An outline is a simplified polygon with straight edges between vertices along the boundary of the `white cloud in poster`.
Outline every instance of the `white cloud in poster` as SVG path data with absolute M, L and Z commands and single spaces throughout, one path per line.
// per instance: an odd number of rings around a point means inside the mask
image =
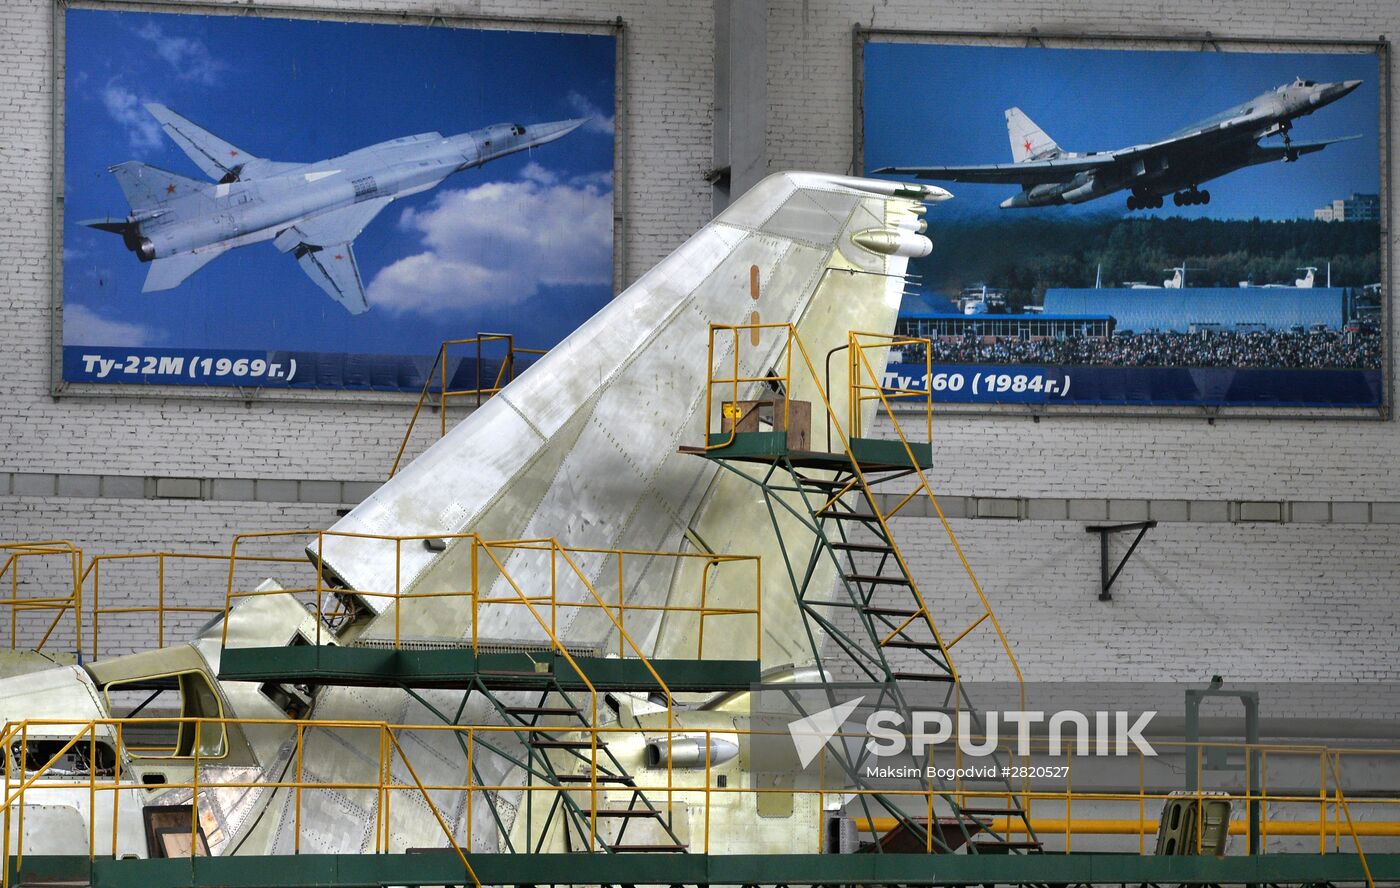
M 161 337 L 145 325 L 109 319 L 81 304 L 74 303 L 63 306 L 63 336 L 66 344 L 101 346 L 142 346 L 154 344 Z
M 424 250 L 395 262 L 376 273 L 367 290 L 371 305 L 394 313 L 443 314 L 459 310 L 516 305 L 548 287 L 609 284 L 612 270 L 612 193 L 595 185 L 564 182 L 533 163 L 525 181 L 488 183 L 472 189 L 443 191 L 423 210 L 407 209 L 402 215 L 399 227 L 420 237 Z
M 157 56 L 166 62 L 178 79 L 205 85 L 214 85 L 228 66 L 213 56 L 207 46 L 198 39 L 168 34 L 156 23 L 148 23 L 136 31 L 137 35 L 151 45 Z
M 103 106 L 109 117 L 123 129 L 132 150 L 140 153 L 156 149 L 162 144 L 162 131 L 160 125 L 142 106 L 144 100 L 119 83 L 111 82 L 102 91 Z

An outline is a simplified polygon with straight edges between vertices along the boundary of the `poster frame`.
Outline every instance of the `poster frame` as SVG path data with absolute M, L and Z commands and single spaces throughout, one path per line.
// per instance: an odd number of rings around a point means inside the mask
M 74 9 L 167 14 L 183 14 L 472 29 L 603 35 L 614 37 L 614 110 L 612 295 L 618 294 L 627 270 L 627 172 L 625 148 L 628 134 L 627 25 L 622 16 L 611 19 L 576 17 L 510 16 L 445 12 L 436 7 L 417 5 L 394 11 L 337 9 L 301 4 L 248 0 L 237 5 L 177 0 L 52 0 L 50 39 L 52 64 L 49 136 L 51 148 L 49 258 L 49 393 L 52 398 L 143 399 L 213 401 L 404 405 L 414 403 L 419 392 L 321 388 L 309 389 L 76 382 L 63 380 L 64 198 L 66 67 L 66 11 Z M 456 335 L 473 336 L 483 331 L 471 330 Z
M 1039 421 L 1042 417 L 1139 418 L 1200 418 L 1212 423 L 1219 419 L 1388 421 L 1393 418 L 1395 337 L 1392 291 L 1394 253 L 1390 237 L 1392 216 L 1391 185 L 1393 171 L 1391 42 L 1383 35 L 1372 39 L 1284 38 L 1222 35 L 1211 32 L 1146 35 L 1030 30 L 1020 31 L 888 28 L 871 28 L 858 23 L 852 29 L 852 144 L 851 167 L 855 175 L 865 175 L 864 148 L 865 49 L 870 42 L 891 42 L 938 45 L 1121 50 L 1249 52 L 1344 52 L 1376 54 L 1380 76 L 1378 117 L 1381 217 L 1379 225 L 1383 331 L 1381 403 L 1377 406 L 1315 408 L 1221 405 L 1188 406 L 1089 404 L 990 404 L 943 402 L 936 405 L 938 414 L 948 416 L 1027 416 Z

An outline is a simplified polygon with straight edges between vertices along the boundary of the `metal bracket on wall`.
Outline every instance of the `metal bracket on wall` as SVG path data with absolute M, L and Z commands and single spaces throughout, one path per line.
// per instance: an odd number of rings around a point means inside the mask
M 1100 536 L 1101 550 L 1101 590 L 1098 597 L 1100 601 L 1112 600 L 1110 589 L 1148 530 L 1157 526 L 1157 521 L 1151 520 L 1115 525 L 1092 525 L 1085 528 L 1088 533 L 1096 533 Z M 1109 574 L 1109 538 L 1111 534 L 1127 532 L 1138 531 L 1137 535 L 1115 569 Z

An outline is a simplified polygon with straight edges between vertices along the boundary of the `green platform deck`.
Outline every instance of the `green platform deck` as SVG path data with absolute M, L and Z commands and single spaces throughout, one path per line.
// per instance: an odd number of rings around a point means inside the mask
M 1065 884 L 1112 885 L 1153 883 L 1294 885 L 1323 882 L 1365 884 L 1360 858 L 1353 854 L 1274 854 L 1251 857 L 1181 857 L 1091 853 L 1000 856 L 871 854 L 825 855 L 577 854 L 471 854 L 468 859 L 482 885 L 608 885 L 631 884 L 694 885 L 868 885 Z M 92 886 L 99 888 L 265 888 L 269 886 L 320 886 L 324 888 L 461 885 L 466 881 L 460 859 L 450 851 L 443 853 L 379 855 L 314 855 L 144 860 L 115 860 L 108 858 L 24 856 L 22 867 L 10 860 L 11 885 Z M 1400 854 L 1373 854 L 1366 857 L 1376 882 L 1400 880 Z
M 470 649 L 458 648 L 423 650 L 345 647 L 323 645 L 268 648 L 228 648 L 222 652 L 219 674 L 220 680 L 384 687 L 443 688 L 465 689 L 482 684 L 496 690 L 532 690 L 544 688 L 555 682 L 566 690 L 583 690 L 587 687 L 564 657 L 551 653 L 473 653 Z M 648 661 L 673 692 L 711 692 L 746 689 L 759 681 L 761 669 L 757 660 L 679 660 L 655 659 Z M 597 690 L 651 692 L 659 689 L 644 661 L 621 658 L 575 657 L 577 663 Z
M 713 448 L 683 447 L 681 452 L 717 459 L 768 463 L 785 458 L 798 468 L 834 470 L 851 470 L 851 459 L 843 452 L 807 451 L 788 450 L 786 432 L 744 432 L 735 434 L 731 443 L 728 433 L 707 436 L 707 446 Z M 869 472 L 881 472 L 915 468 L 909 457 L 911 449 L 920 469 L 932 466 L 932 445 L 927 443 L 911 443 L 908 451 L 899 440 L 851 438 L 851 450 L 863 470 Z

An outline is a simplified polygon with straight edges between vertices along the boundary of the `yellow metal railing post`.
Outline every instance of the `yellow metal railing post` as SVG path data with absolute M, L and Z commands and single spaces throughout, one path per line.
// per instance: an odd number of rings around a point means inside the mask
M 114 757 L 112 831 L 112 855 L 114 859 L 118 856 L 118 823 L 120 814 L 121 782 L 121 773 L 122 751 L 125 747 L 123 737 L 124 721 L 118 721 L 115 726 L 115 744 Z
M 1338 803 L 1345 818 L 1347 827 L 1352 837 L 1359 861 L 1363 871 L 1368 888 L 1376 888 L 1370 867 L 1356 831 L 1352 816 L 1342 788 L 1340 769 L 1340 753 L 1334 752 L 1329 754 L 1328 760 L 1332 770 Z
M 481 888 L 481 884 L 464 853 L 458 844 L 450 828 L 432 799 L 430 793 L 419 778 L 411 762 L 398 743 L 391 728 L 388 732 L 389 741 L 398 752 L 403 763 L 434 817 L 445 834 L 464 867 L 466 874 L 470 877 L 475 888 Z
M 202 719 L 195 719 L 193 725 L 194 733 L 193 746 L 192 788 L 191 809 L 191 830 L 189 852 L 192 867 L 198 850 L 199 800 L 199 761 L 201 749 L 201 735 Z M 188 726 L 188 722 L 181 720 L 181 730 Z
M 100 610 L 99 600 L 101 556 L 93 560 L 90 569 L 93 581 L 92 592 L 92 659 L 96 660 L 99 656 L 99 632 Z
M 447 393 L 446 352 L 447 346 L 445 342 L 440 346 L 439 361 L 441 377 L 439 395 L 440 437 L 445 436 Z
M 3 810 L 3 848 L 3 870 L 0 870 L 0 887 L 9 888 L 10 880 L 10 869 L 9 862 L 11 855 L 10 841 L 11 831 L 11 807 L 7 802 Z M 12 743 L 13 733 L 7 726 L 3 739 L 3 744 L 5 751 L 4 783 L 6 800 L 10 797 L 11 775 L 15 764 L 13 753 L 9 751 Z M 21 770 L 20 779 L 23 779 L 23 759 L 21 759 Z
M 317 556 L 315 568 L 316 622 L 316 636 L 315 641 L 318 648 L 322 643 L 322 628 L 324 621 L 323 597 L 322 592 L 324 573 L 324 541 L 325 535 L 324 531 L 317 531 Z
M 89 833 L 89 860 L 93 860 L 95 853 L 96 796 L 96 774 L 97 770 L 96 743 L 96 730 L 94 724 L 89 732 L 88 769 L 89 785 L 88 829 Z
M 165 608 L 165 556 L 163 552 L 158 558 L 158 629 L 157 648 L 164 648 Z
M 394 646 L 397 650 L 401 644 L 401 615 L 403 602 L 401 597 L 401 553 L 402 539 L 395 539 L 394 568 L 394 599 L 392 603 L 394 608 Z
M 471 587 L 470 585 L 472 618 L 471 633 L 471 645 L 473 654 L 478 654 L 479 600 L 479 550 L 482 542 L 479 538 L 471 539 L 470 561 Z
M 300 855 L 300 847 L 301 816 L 302 806 L 303 772 L 304 723 L 298 722 L 296 726 L 296 735 L 295 740 L 296 748 L 295 801 L 294 826 L 294 854 Z

